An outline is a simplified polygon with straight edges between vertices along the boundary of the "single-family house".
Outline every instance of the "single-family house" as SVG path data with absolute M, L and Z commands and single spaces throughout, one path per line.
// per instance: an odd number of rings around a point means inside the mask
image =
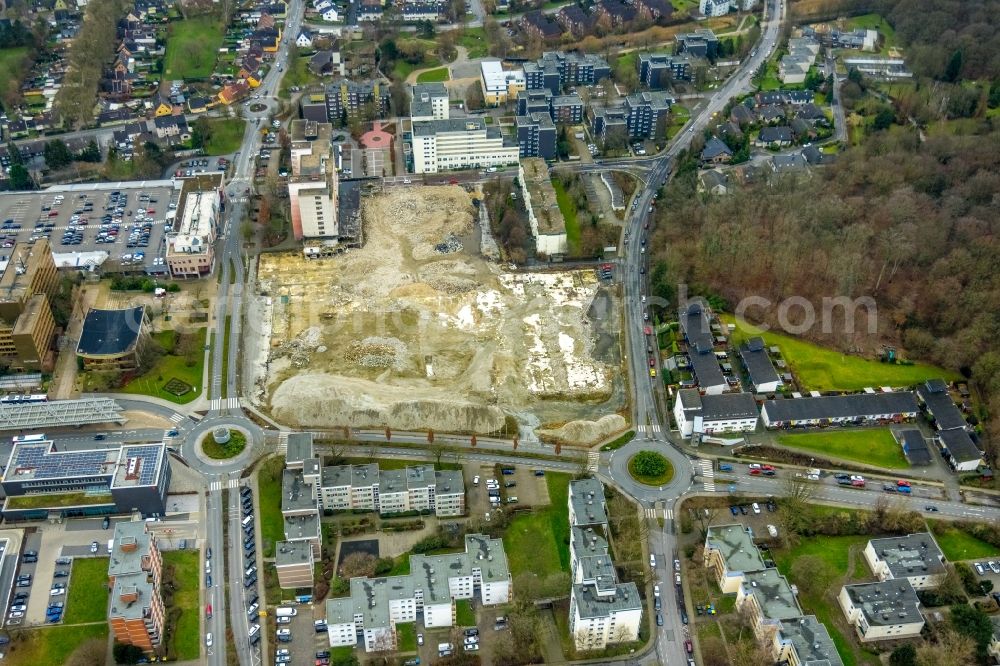
M 713 136 L 707 140 L 701 153 L 700 158 L 703 163 L 721 164 L 730 162 L 733 156 L 732 150 L 719 138 Z
M 761 129 L 755 141 L 755 146 L 762 148 L 778 148 L 790 146 L 793 141 L 792 130 L 786 126 L 778 127 L 765 127 Z

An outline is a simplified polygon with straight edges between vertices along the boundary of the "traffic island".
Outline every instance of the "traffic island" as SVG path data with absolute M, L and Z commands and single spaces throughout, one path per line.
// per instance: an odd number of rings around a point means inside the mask
M 219 427 L 206 434 L 200 442 L 201 451 L 206 457 L 217 460 L 223 460 L 232 458 L 242 453 L 247 446 L 247 435 L 239 430 L 226 427 Z
M 629 473 L 636 482 L 651 486 L 661 486 L 670 482 L 674 475 L 674 467 L 666 457 L 654 451 L 640 451 L 629 459 L 627 467 Z

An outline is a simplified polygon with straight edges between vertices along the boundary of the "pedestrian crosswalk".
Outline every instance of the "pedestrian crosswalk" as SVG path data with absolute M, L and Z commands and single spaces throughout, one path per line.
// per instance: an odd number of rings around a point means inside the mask
M 702 459 L 698 461 L 701 469 L 701 475 L 705 478 L 704 487 L 707 492 L 715 492 L 716 488 L 715 487 L 714 478 L 715 472 L 712 460 Z
M 653 434 L 660 433 L 662 430 L 661 426 L 657 424 L 651 425 L 641 425 L 637 426 L 637 432 L 640 434 Z
M 600 460 L 600 453 L 595 451 L 588 452 L 587 470 L 591 472 L 597 472 Z
M 288 439 L 289 433 L 286 431 L 279 432 L 278 449 L 278 453 L 283 456 L 287 451 L 288 443 Z
M 646 518 L 653 520 L 658 519 L 658 513 L 656 508 L 651 507 L 643 509 Z M 662 508 L 662 516 L 664 520 L 673 520 L 673 510 L 669 508 Z
M 237 396 L 236 398 L 229 398 L 225 399 L 219 398 L 212 399 L 210 402 L 210 410 L 215 411 L 220 411 L 223 409 L 240 409 L 240 400 Z
M 174 413 L 170 418 L 171 421 L 175 423 L 179 423 L 184 420 L 185 416 L 179 413 Z
M 209 488 L 209 492 L 217 492 L 222 490 L 223 488 L 234 489 L 238 488 L 239 484 L 239 479 L 229 479 L 225 481 L 221 480 L 215 480 L 210 483 Z

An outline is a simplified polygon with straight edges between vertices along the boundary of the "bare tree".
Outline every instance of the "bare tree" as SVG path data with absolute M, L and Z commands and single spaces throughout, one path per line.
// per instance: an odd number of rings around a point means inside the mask
M 960 634 L 946 627 L 939 631 L 936 644 L 926 644 L 918 648 L 916 662 L 918 666 L 963 666 L 976 662 L 975 653 L 976 648 L 975 643 L 971 637 Z
M 106 663 L 108 647 L 106 641 L 97 639 L 93 639 L 80 644 L 71 654 L 65 663 L 66 666 L 102 666 Z
M 371 576 L 374 574 L 376 565 L 376 558 L 369 553 L 363 552 L 355 552 L 346 556 L 342 562 L 340 568 L 340 574 L 342 578 L 347 579 L 358 577 Z
M 698 524 L 701 541 L 704 541 L 707 536 L 708 529 L 711 525 L 715 524 L 720 512 L 719 507 L 704 507 L 702 508 L 692 509 L 694 515 L 694 519 Z
M 472 434 L 470 438 L 470 447 L 474 449 L 477 445 L 477 438 L 475 434 Z

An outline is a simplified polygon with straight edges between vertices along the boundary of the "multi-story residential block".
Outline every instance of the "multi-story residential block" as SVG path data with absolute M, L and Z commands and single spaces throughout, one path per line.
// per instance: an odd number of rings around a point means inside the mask
M 677 55 L 666 53 L 641 53 L 637 60 L 640 82 L 653 90 L 669 88 L 672 82 L 678 80 L 684 81 L 692 79 L 692 61 L 689 56 L 682 54 Z
M 678 393 L 673 412 L 681 437 L 690 437 L 694 435 L 711 435 L 719 433 L 750 432 L 756 429 L 758 418 L 757 404 L 750 393 L 733 393 L 717 395 L 702 395 L 695 389 L 680 389 Z
M 553 93 L 546 88 L 539 88 L 521 91 L 517 95 L 517 115 L 525 116 L 534 113 L 549 113 L 551 108 L 551 101 L 553 97 Z
M 552 96 L 550 100 L 550 111 L 553 121 L 557 123 L 568 123 L 573 124 L 582 123 L 584 116 L 584 104 L 577 92 L 570 92 L 572 93 Z
M 292 173 L 288 181 L 288 188 L 293 235 L 296 239 L 326 245 L 337 245 L 339 238 L 338 213 L 338 193 L 339 181 L 332 150 L 333 125 L 329 123 L 317 123 L 312 121 L 297 119 L 290 123 L 291 142 L 290 157 Z
M 713 59 L 718 55 L 719 45 L 719 41 L 712 30 L 705 28 L 689 33 L 680 34 L 675 37 L 677 54 L 687 54 L 693 57 Z
M 111 600 L 108 612 L 108 621 L 116 642 L 137 646 L 145 652 L 151 652 L 162 643 L 165 611 L 160 588 L 162 580 L 162 559 L 154 537 L 147 529 L 147 524 L 143 521 L 116 523 L 109 561 L 108 575 Z
M 699 5 L 699 12 L 706 17 L 716 17 L 723 16 L 730 11 L 730 0 L 700 0 Z
M 378 511 L 379 467 L 377 463 L 361 465 L 326 466 L 322 468 L 320 488 L 320 501 L 323 510 L 341 511 L 345 510 Z
M 56 268 L 48 241 L 42 237 L 33 244 L 18 242 L 12 249 L 0 279 L 0 360 L 12 370 L 36 372 L 48 369 L 51 365 L 50 343 L 55 332 L 55 322 L 51 311 L 50 300 L 55 293 L 57 282 Z
M 897 537 L 890 537 L 870 540 L 864 551 L 865 558 L 872 571 L 880 581 L 906 579 L 917 590 L 934 588 L 941 584 L 947 574 L 944 555 L 929 531 Z
M 664 138 L 670 109 L 674 101 L 673 97 L 664 91 L 643 91 L 626 96 L 624 102 L 629 139 L 657 139 Z
M 597 525 L 603 526 L 607 524 L 607 518 L 606 503 L 601 482 L 595 479 L 582 479 L 571 482 L 569 487 L 568 504 L 570 525 L 582 527 Z
M 924 626 L 924 619 L 919 609 L 920 601 L 909 580 L 886 580 L 875 582 L 843 586 L 838 598 L 841 608 L 849 623 L 853 625 L 859 639 L 864 642 L 883 640 L 894 640 L 917 637 Z
M 389 113 L 390 103 L 390 94 L 387 86 L 378 80 L 354 81 L 345 79 L 330 85 L 326 90 L 327 120 L 332 123 L 338 123 L 362 113 L 368 113 L 374 118 L 383 118 Z
M 428 83 L 426 84 L 417 84 L 410 87 L 411 98 L 410 105 L 410 121 L 447 120 L 450 114 L 448 90 L 443 83 Z
M 774 568 L 766 568 L 759 571 L 745 573 L 737 593 L 736 606 L 741 612 L 746 613 L 759 641 L 765 643 L 772 642 L 780 629 L 782 621 L 794 619 L 803 616 L 795 593 L 785 577 Z
M 308 543 L 298 542 L 280 541 L 275 546 L 275 566 L 280 587 L 285 589 L 308 588 L 313 586 L 314 565 L 315 561 L 312 547 Z
M 709 527 L 705 543 L 705 566 L 713 571 L 716 580 L 723 593 L 728 594 L 738 592 L 748 573 L 763 570 L 766 566 L 748 530 L 739 524 L 726 525 Z
M 775 660 L 786 663 L 790 666 L 843 666 L 843 662 L 827 629 L 816 617 L 812 615 L 782 620 L 774 637 L 772 645 Z
M 456 169 L 501 167 L 517 163 L 520 150 L 515 140 L 506 138 L 498 127 L 487 125 L 482 117 L 414 122 L 412 126 L 412 153 L 414 173 L 434 173 Z
M 556 159 L 556 128 L 548 112 L 534 112 L 527 115 L 520 115 L 515 118 L 515 124 L 519 148 L 519 154 L 521 158 L 530 157 L 537 157 L 548 160 Z
M 524 71 L 527 90 L 548 89 L 553 95 L 557 95 L 566 87 L 581 85 L 593 85 L 606 78 L 610 78 L 611 74 L 610 66 L 605 59 L 594 54 L 583 54 L 575 52 L 550 51 L 544 53 L 537 61 L 525 63 Z
M 344 510 L 371 511 L 387 514 L 413 511 L 432 512 L 439 517 L 465 515 L 465 495 L 464 482 L 460 472 L 448 470 L 436 470 L 430 465 L 413 465 L 400 470 L 380 471 L 377 463 L 363 465 L 326 466 L 321 469 L 317 486 L 320 506 L 323 510 L 340 511 Z
M 220 197 L 218 191 L 214 190 L 190 192 L 185 198 L 181 221 L 174 231 L 168 232 L 166 238 L 167 250 L 166 263 L 173 278 L 193 278 L 204 277 L 211 274 L 214 268 L 214 244 L 218 227 L 218 218 L 220 210 Z
M 591 108 L 591 127 L 594 134 L 606 143 L 613 140 L 621 141 L 623 148 L 628 139 L 628 123 L 626 113 L 621 107 L 603 108 L 595 108 L 592 104 Z
M 526 81 L 524 71 L 520 69 L 512 70 L 504 70 L 500 61 L 482 61 L 481 66 L 481 72 L 480 83 L 484 96 L 485 103 L 490 106 L 496 106 L 516 99 L 517 93 L 526 89 Z
M 541 157 L 529 157 L 521 160 L 519 168 L 518 182 L 521 188 L 530 228 L 535 239 L 537 252 L 549 256 L 565 254 L 568 248 L 565 220 L 559 207 L 546 162 Z
M 351 596 L 326 600 L 327 632 L 331 646 L 355 645 L 361 633 L 365 651 L 382 651 L 396 645 L 397 624 L 415 622 L 421 613 L 425 628 L 448 627 L 454 624 L 455 600 L 479 598 L 482 604 L 488 606 L 509 603 L 512 598 L 511 578 L 502 541 L 478 534 L 470 534 L 465 537 L 465 552 L 434 555 L 411 555 L 410 574 L 383 578 L 355 578 L 350 581 Z
M 59 450 L 51 441 L 15 443 L 0 478 L 0 485 L 5 496 L 3 515 L 7 520 L 43 520 L 48 516 L 56 514 L 67 517 L 139 512 L 146 516 L 162 516 L 165 512 L 166 500 L 171 474 L 164 444 L 129 445 L 118 448 Z

